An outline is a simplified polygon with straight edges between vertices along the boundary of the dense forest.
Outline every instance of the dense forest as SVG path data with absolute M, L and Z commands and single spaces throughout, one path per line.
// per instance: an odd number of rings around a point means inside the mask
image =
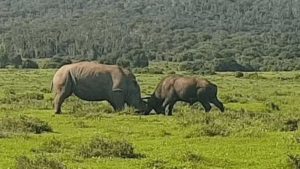
M 237 70 L 248 71 L 263 71 L 300 70 L 300 34 L 298 30 L 300 26 L 300 1 L 295 0 L 161 0 L 38 0 L 0 0 L 0 67 L 4 67 L 11 63 L 17 66 L 25 59 L 52 58 L 86 60 L 97 60 L 102 63 L 130 65 L 134 67 L 147 66 L 147 60 L 180 62 L 179 69 L 198 71 L 196 70 L 233 71 Z

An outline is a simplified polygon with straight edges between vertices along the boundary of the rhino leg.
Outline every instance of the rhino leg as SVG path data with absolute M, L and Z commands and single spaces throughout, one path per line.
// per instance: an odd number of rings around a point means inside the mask
M 63 88 L 56 93 L 54 100 L 55 114 L 60 114 L 62 113 L 61 108 L 62 105 L 65 99 L 67 98 L 72 94 L 71 89 L 68 89 L 65 87 Z
M 168 111 L 167 115 L 170 116 L 172 116 L 172 113 L 175 102 L 173 102 L 169 104 Z
M 210 102 L 204 101 L 200 101 L 200 103 L 201 103 L 205 110 L 205 112 L 209 112 L 211 109 L 212 108 L 210 104 L 208 103 Z
M 219 108 L 221 112 L 224 112 L 224 106 L 222 102 L 221 102 L 216 98 L 215 98 L 211 100 L 211 104 L 212 103 L 217 107 Z
M 149 115 L 152 109 L 153 108 L 146 110 L 144 113 L 144 115 Z
M 163 108 L 169 112 L 165 113 L 167 112 L 164 113 L 170 116 L 172 115 L 173 108 L 175 103 L 176 103 L 176 101 L 171 99 L 166 99 L 163 104 Z
M 109 101 L 112 106 L 113 107 L 115 111 L 119 111 L 124 110 L 125 104 L 123 92 L 121 90 L 119 91 L 113 91 L 112 94 L 112 99 Z

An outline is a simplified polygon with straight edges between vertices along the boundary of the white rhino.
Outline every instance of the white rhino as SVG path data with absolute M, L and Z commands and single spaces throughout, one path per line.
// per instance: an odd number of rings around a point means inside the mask
M 92 62 L 81 62 L 65 65 L 58 69 L 53 78 L 51 87 L 55 92 L 54 105 L 56 114 L 62 113 L 61 106 L 65 99 L 74 94 L 81 99 L 89 101 L 102 101 L 106 100 L 111 104 L 115 111 L 119 111 L 124 109 L 125 103 L 130 106 L 132 106 L 140 111 L 142 111 L 146 108 L 146 104 L 142 101 L 141 96 L 140 87 L 137 82 L 135 76 L 131 72 L 116 65 L 110 65 L 100 64 Z

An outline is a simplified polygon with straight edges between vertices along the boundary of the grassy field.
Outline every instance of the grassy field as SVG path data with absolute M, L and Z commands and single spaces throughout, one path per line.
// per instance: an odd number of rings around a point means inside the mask
M 123 169 L 149 168 L 153 169 L 214 168 L 230 168 L 237 169 L 244 168 L 255 169 L 300 168 L 300 133 L 298 129 L 300 118 L 300 72 L 245 73 L 244 77 L 236 78 L 234 73 L 220 73 L 205 77 L 219 86 L 219 97 L 223 102 L 226 108 L 225 113 L 221 113 L 214 107 L 211 113 L 205 113 L 200 105 L 189 106 L 182 103 L 177 103 L 172 117 L 160 115 L 141 116 L 136 114 L 129 108 L 122 112 L 114 113 L 109 105 L 104 102 L 87 102 L 71 97 L 63 104 L 63 115 L 55 115 L 52 105 L 53 95 L 50 90 L 50 83 L 55 70 L 0 70 L 0 168 L 85 168 L 114 168 Z M 152 93 L 159 80 L 166 75 L 154 74 L 136 74 L 144 95 Z

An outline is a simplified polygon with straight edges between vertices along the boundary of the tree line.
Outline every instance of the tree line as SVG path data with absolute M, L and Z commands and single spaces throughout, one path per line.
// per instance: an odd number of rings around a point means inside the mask
M 300 24 L 300 2 L 296 0 L 282 0 L 278 1 L 266 0 L 187 0 L 183 1 L 177 0 L 87 0 L 2 0 L 0 4 L 0 67 L 4 67 L 12 62 L 17 55 L 24 59 L 47 58 L 55 57 L 64 59 L 97 60 L 102 63 L 114 64 L 118 63 L 133 67 L 142 67 L 148 65 L 148 60 L 180 62 L 180 69 L 196 70 L 207 69 L 215 71 L 232 71 L 237 70 L 254 71 L 300 70 L 299 30 Z

